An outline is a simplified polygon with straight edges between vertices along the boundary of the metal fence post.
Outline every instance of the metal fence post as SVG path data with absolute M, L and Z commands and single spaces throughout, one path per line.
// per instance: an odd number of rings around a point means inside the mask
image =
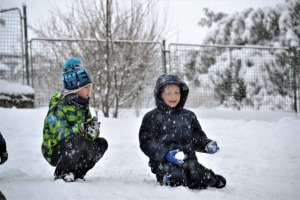
M 28 45 L 28 40 L 27 25 L 27 21 L 26 6 L 27 5 L 23 4 L 23 10 L 24 18 L 23 16 L 24 24 L 24 41 L 25 55 L 25 59 L 26 75 L 27 85 L 31 84 L 29 82 L 29 62 Z
M 163 46 L 162 47 L 162 56 L 163 60 L 162 58 L 163 64 L 162 62 L 163 66 L 163 72 L 166 73 L 167 72 L 166 61 L 166 51 L 167 53 L 166 48 L 166 43 L 165 45 L 166 41 L 164 39 L 162 42 Z
M 291 49 L 292 53 L 291 65 L 292 69 L 292 87 L 294 94 L 294 103 L 293 108 L 296 113 L 298 112 L 297 103 L 297 52 L 295 47 L 294 47 Z

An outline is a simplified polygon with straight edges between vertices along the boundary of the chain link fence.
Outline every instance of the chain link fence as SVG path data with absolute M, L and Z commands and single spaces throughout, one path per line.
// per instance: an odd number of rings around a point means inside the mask
M 22 18 L 20 9 L 16 8 L 9 9 L 1 9 L 0 12 L 0 80 L 5 80 L 11 82 L 23 84 L 26 82 L 25 77 L 25 71 L 23 53 L 23 37 L 22 22 Z
M 70 57 L 78 57 L 83 60 L 84 65 L 93 77 L 93 91 L 100 90 L 102 86 L 107 87 L 107 83 L 116 76 L 118 80 L 116 84 L 120 92 L 124 92 L 124 97 L 131 92 L 137 86 L 141 87 L 135 91 L 138 91 L 127 98 L 129 99 L 138 93 L 137 98 L 133 101 L 124 102 L 121 107 L 146 107 L 153 106 L 153 98 L 148 98 L 153 96 L 153 90 L 156 79 L 162 72 L 162 48 L 160 43 L 140 41 L 113 41 L 113 52 L 110 53 L 112 58 L 110 67 L 107 67 L 106 59 L 107 55 L 106 46 L 107 41 L 83 40 L 45 39 L 32 39 L 30 42 L 31 83 L 35 91 L 35 106 L 42 106 L 48 105 L 50 97 L 56 92 L 60 91 L 63 87 L 61 79 L 61 75 L 65 61 Z M 96 99 L 93 99 L 95 103 L 101 99 L 100 95 L 96 95 Z M 121 85 L 122 80 L 125 84 Z M 107 74 L 110 74 L 107 80 Z M 101 76 L 106 73 L 105 77 Z M 124 87 L 121 89 L 118 87 Z
M 114 84 L 109 90 L 116 91 L 113 99 L 118 95 L 122 107 L 148 108 L 154 106 L 153 91 L 156 79 L 165 71 L 178 74 L 187 82 L 190 88 L 190 93 L 185 107 L 193 108 L 204 107 L 212 108 L 225 107 L 239 109 L 260 109 L 278 110 L 292 112 L 299 112 L 300 80 L 299 64 L 300 54 L 300 49 L 248 46 L 193 45 L 189 44 L 169 44 L 168 50 L 161 43 L 140 41 L 113 41 L 111 45 L 114 49 L 108 54 L 105 48 L 108 44 L 106 40 L 100 41 L 91 40 L 34 39 L 30 40 L 30 82 L 35 92 L 35 106 L 43 106 L 47 105 L 52 94 L 62 89 L 61 73 L 64 63 L 68 57 L 73 56 L 81 58 L 92 75 L 94 80 L 95 92 L 93 100 L 102 101 L 106 87 L 105 83 L 115 79 Z M 22 15 L 18 8 L 0 10 L 0 79 L 25 85 L 29 75 L 25 68 L 24 47 L 22 24 Z M 106 57 L 110 57 L 110 64 L 106 63 Z M 94 106 L 101 107 L 100 103 Z
M 255 109 L 259 110 L 263 109 L 289 111 L 297 111 L 299 108 L 299 82 L 300 78 L 299 67 L 299 50 L 294 50 L 286 48 L 234 46 L 220 46 L 200 45 L 178 44 L 169 44 L 170 56 L 170 60 L 169 71 L 180 75 L 190 85 L 190 92 L 186 106 L 194 108 L 201 107 L 215 108 L 216 107 L 226 107 L 238 109 Z

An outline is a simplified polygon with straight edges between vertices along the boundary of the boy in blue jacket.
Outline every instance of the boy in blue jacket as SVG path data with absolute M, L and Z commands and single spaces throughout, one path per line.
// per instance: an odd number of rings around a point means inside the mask
M 188 96 L 189 90 L 185 82 L 180 79 L 177 75 L 167 74 L 163 74 L 157 80 L 154 92 L 155 99 L 157 107 L 146 114 L 143 119 L 139 133 L 140 148 L 150 160 L 149 163 L 151 170 L 156 176 L 157 180 L 161 185 L 178 186 L 186 186 L 191 189 L 203 189 L 209 187 L 222 188 L 226 185 L 226 181 L 223 176 L 215 174 L 212 170 L 208 169 L 198 162 L 195 151 L 212 154 L 218 152 L 219 148 L 216 142 L 208 138 L 202 129 L 195 114 L 191 111 L 184 108 L 184 106 Z M 184 154 L 180 159 L 179 154 Z

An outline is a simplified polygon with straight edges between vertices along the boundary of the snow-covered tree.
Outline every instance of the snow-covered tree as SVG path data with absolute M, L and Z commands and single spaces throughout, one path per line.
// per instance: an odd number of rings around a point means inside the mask
M 201 20 L 199 24 L 202 26 L 207 26 L 211 27 L 209 32 L 204 40 L 204 44 L 215 44 L 238 45 L 260 45 L 280 47 L 300 47 L 300 2 L 297 0 L 286 0 L 285 3 L 276 5 L 272 7 L 259 8 L 255 9 L 251 8 L 230 15 L 220 14 L 213 14 L 207 11 L 205 12 L 207 17 Z M 211 15 L 220 17 L 211 17 Z
M 201 68 L 205 60 L 210 60 L 213 62 L 208 63 L 208 76 L 215 91 L 218 95 L 221 103 L 224 105 L 234 106 L 238 108 L 242 106 L 252 106 L 259 109 L 262 106 L 272 104 L 272 109 L 287 109 L 282 106 L 290 107 L 293 96 L 293 92 L 291 88 L 292 81 L 290 59 L 294 54 L 287 48 L 300 47 L 300 2 L 296 0 L 286 0 L 285 3 L 276 5 L 273 7 L 260 8 L 256 9 L 250 8 L 243 11 L 228 15 L 221 13 L 216 14 L 211 11 L 205 10 L 206 17 L 200 21 L 199 25 L 211 27 L 204 41 L 205 44 L 214 45 L 244 45 L 245 48 L 238 47 L 220 48 L 216 51 L 203 52 L 197 62 L 193 63 L 197 68 Z M 272 46 L 275 48 L 249 48 L 249 45 Z M 201 73 L 198 73 L 199 81 L 201 86 L 202 77 Z M 299 69 L 296 69 L 296 77 L 299 81 Z

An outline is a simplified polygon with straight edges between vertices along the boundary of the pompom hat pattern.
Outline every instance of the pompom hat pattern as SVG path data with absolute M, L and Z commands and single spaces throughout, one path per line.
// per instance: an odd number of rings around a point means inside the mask
M 88 84 L 92 83 L 92 81 L 91 77 L 87 71 L 83 66 L 83 65 L 82 61 L 78 58 L 76 58 L 72 57 L 68 59 L 64 65 L 63 73 L 62 74 L 62 78 L 63 84 L 65 89 L 70 90 L 75 90 L 80 88 Z

